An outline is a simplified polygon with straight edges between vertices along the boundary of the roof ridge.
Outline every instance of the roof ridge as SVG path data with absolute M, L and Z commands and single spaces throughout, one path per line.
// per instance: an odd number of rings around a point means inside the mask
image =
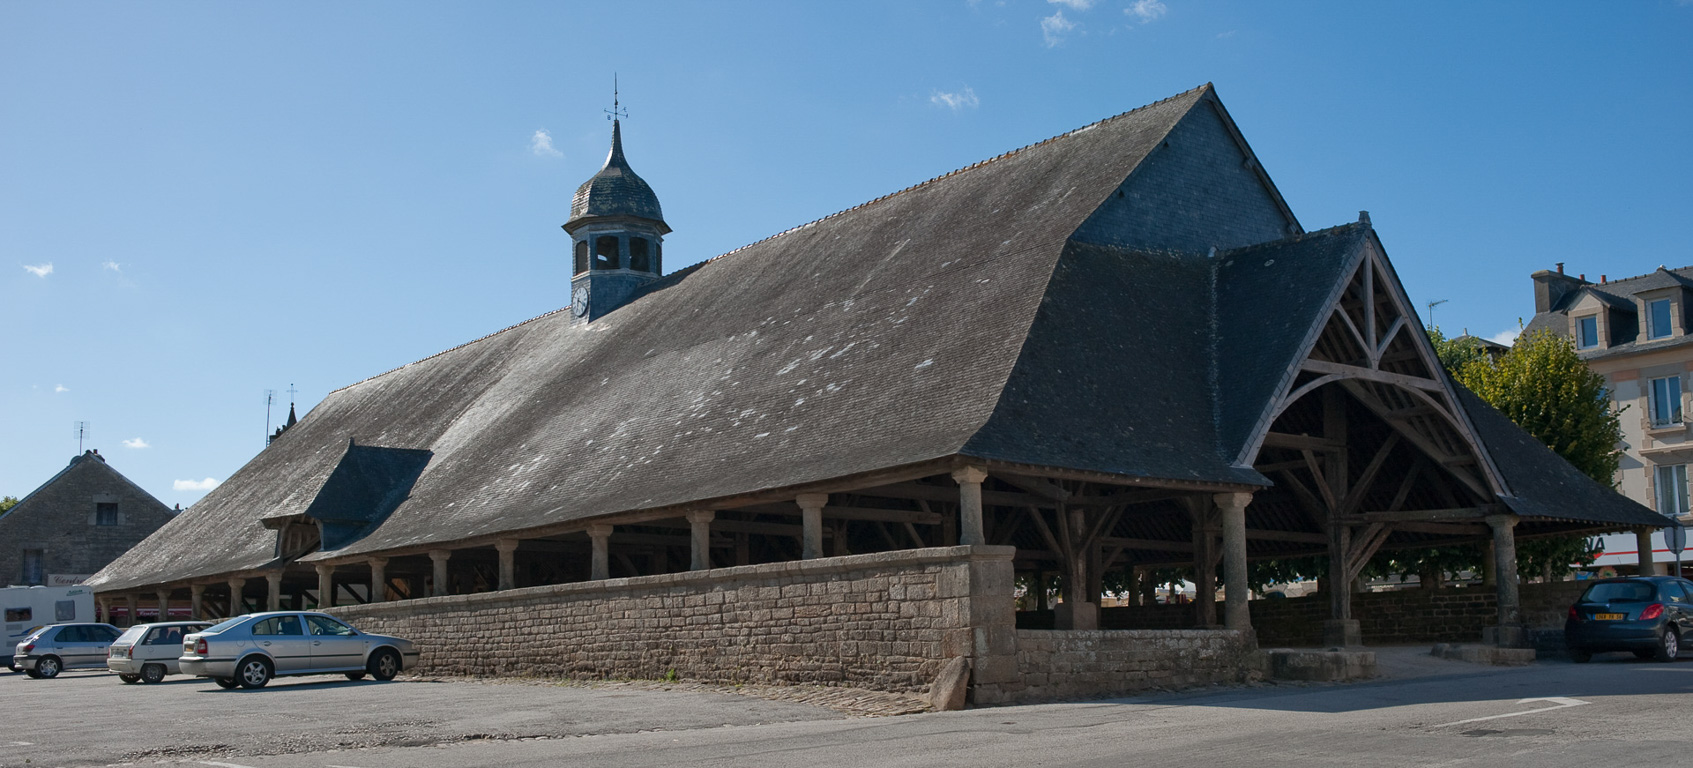
M 1199 91 L 1209 90 L 1215 88 L 1210 81 L 1199 86 L 1097 121 L 953 170 L 895 191 L 801 224 L 746 244 L 700 262 L 693 266 L 708 264 L 778 238 L 813 226 L 843 215 L 866 208 L 911 191 L 1058 140 L 1169 102 L 1182 98 Z
M 1661 267 L 1652 272 L 1628 277 L 1620 278 L 1616 280 L 1608 280 L 1603 283 L 1595 283 L 1583 281 L 1585 285 L 1601 287 L 1601 288 L 1629 281 L 1642 279 L 1656 275 L 1660 271 L 1665 272 L 1675 276 L 1685 278 L 1686 276 L 1679 274 L 1681 270 L 1693 270 L 1693 265 L 1674 268 Z
M 1328 236 L 1347 229 L 1372 229 L 1373 225 L 1363 221 L 1353 221 L 1318 230 L 1308 231 L 1275 240 L 1271 240 L 1219 251 L 1219 255 L 1233 254 L 1257 248 L 1295 243 L 1318 236 Z
M 342 391 L 390 374 L 411 366 L 416 365 L 504 333 L 514 329 L 566 311 L 570 308 L 570 304 L 565 306 L 519 322 L 506 327 L 413 361 L 364 378 L 330 391 L 326 397 Z

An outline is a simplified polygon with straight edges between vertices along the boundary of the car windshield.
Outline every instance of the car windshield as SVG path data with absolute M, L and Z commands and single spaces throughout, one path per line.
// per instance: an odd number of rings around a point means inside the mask
M 1656 590 L 1651 582 L 1633 581 L 1597 583 L 1589 588 L 1582 598 L 1583 602 L 1603 603 L 1608 602 L 1646 602 L 1654 599 Z
M 147 625 L 140 625 L 129 628 L 121 635 L 116 642 L 125 642 L 133 644 L 138 641 L 141 635 L 145 633 L 147 629 Z
M 218 633 L 226 630 L 238 624 L 247 617 L 241 616 L 223 621 L 199 632 L 210 633 Z

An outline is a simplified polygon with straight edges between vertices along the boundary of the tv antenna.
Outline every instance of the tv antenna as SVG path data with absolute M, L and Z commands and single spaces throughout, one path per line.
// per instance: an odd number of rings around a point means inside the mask
M 276 390 L 272 389 L 264 390 L 266 409 L 265 446 L 268 446 L 271 438 L 271 410 L 276 398 Z
M 1428 325 L 1429 329 L 1433 329 L 1437 327 L 1434 322 L 1434 312 L 1436 307 L 1449 301 L 1445 299 L 1432 301 L 1427 304 L 1428 314 Z
M 612 110 L 606 110 L 607 119 L 627 118 L 628 114 L 626 109 L 620 106 L 617 76 L 614 72 L 614 105 Z
M 91 422 L 85 421 L 75 421 L 74 426 L 75 434 L 78 444 L 77 452 L 79 456 L 83 453 L 85 440 L 91 440 Z

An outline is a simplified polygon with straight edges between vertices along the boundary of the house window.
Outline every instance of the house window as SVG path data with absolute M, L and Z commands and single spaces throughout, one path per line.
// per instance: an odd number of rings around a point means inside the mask
M 118 525 L 118 503 L 103 503 L 96 503 L 96 524 L 99 526 L 114 526 Z
M 586 240 L 581 241 L 577 241 L 574 246 L 574 274 L 580 274 L 587 271 L 589 267 L 588 252 L 588 244 Z
M 614 270 L 620 268 L 620 259 L 618 238 L 614 236 L 599 236 L 595 242 L 595 259 L 594 268 L 601 270 Z
M 1661 299 L 1648 303 L 1649 317 L 1649 339 L 1658 339 L 1667 337 L 1671 335 L 1671 301 L 1667 299 Z
M 24 549 L 22 553 L 22 567 L 21 580 L 24 585 L 32 586 L 44 584 L 44 570 L 43 565 L 44 551 L 40 549 Z
M 1668 516 L 1681 516 L 1689 513 L 1689 500 L 1687 474 L 1687 464 L 1658 466 L 1656 472 L 1657 509 L 1661 513 Z
M 629 246 L 630 253 L 629 262 L 629 268 L 638 271 L 652 271 L 648 251 L 648 241 L 643 238 L 635 237 L 630 239 Z
M 1577 347 L 1581 349 L 1596 347 L 1598 343 L 1597 316 L 1588 316 L 1577 319 L 1577 328 L 1578 332 Z
M 1653 426 L 1675 425 L 1682 423 L 1681 384 L 1679 376 L 1651 379 L 1650 410 L 1651 422 Z

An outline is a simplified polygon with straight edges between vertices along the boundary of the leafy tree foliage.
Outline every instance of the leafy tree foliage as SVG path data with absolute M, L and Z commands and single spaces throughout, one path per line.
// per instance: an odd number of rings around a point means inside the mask
M 0 497 L 0 514 L 4 514 L 6 512 L 20 501 L 18 498 L 10 496 Z

